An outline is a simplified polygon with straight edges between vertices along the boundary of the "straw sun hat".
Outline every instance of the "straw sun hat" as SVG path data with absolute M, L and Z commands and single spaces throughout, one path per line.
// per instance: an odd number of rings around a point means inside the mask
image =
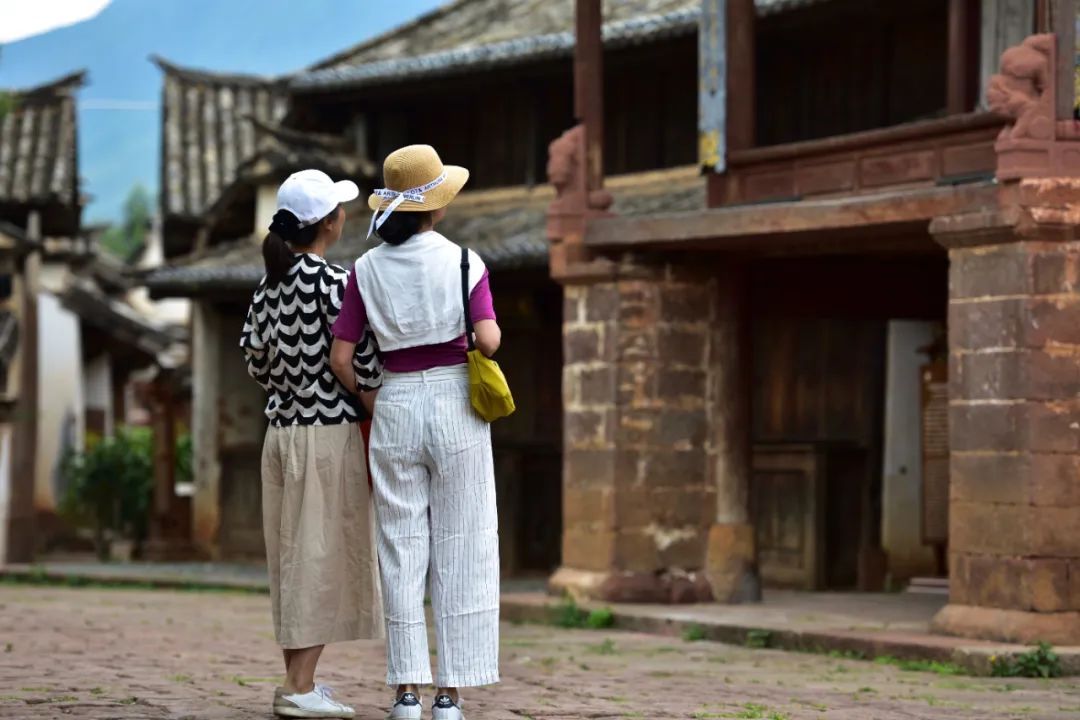
M 383 211 L 388 209 L 400 192 L 405 195 L 404 200 L 395 208 L 395 212 L 417 212 L 435 210 L 445 207 L 453 200 L 469 178 L 469 172 L 466 168 L 443 164 L 434 148 L 428 145 L 412 145 L 397 150 L 390 154 L 384 162 L 384 178 L 385 188 L 376 191 L 369 196 L 368 203 L 371 210 Z M 422 195 L 423 201 L 417 200 Z

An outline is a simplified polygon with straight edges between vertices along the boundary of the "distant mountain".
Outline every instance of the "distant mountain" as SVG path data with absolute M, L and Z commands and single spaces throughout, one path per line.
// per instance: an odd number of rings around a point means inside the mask
M 140 183 L 156 196 L 159 176 L 159 126 L 161 73 L 148 59 L 153 52 L 183 66 L 272 75 L 292 72 L 408 20 L 441 4 L 443 0 L 395 0 L 391 4 L 359 0 L 115 0 L 97 16 L 90 20 L 4 46 L 0 55 L 0 87 L 17 88 L 35 85 L 84 67 L 89 70 L 89 85 L 80 92 L 80 166 L 84 191 L 93 196 L 83 222 L 118 220 L 124 200 L 132 186 Z

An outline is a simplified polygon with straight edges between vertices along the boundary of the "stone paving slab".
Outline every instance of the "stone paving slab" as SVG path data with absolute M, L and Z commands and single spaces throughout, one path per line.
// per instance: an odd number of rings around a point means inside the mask
M 759 641 L 766 633 L 768 647 L 798 651 L 831 652 L 955 663 L 973 674 L 990 674 L 992 657 L 1011 656 L 1028 650 L 1023 646 L 935 635 L 929 632 L 930 619 L 947 602 L 944 596 L 928 594 L 881 593 L 811 593 L 791 591 L 766 591 L 763 603 L 743 605 L 700 604 L 676 605 L 619 604 L 611 606 L 617 628 L 677 637 L 691 627 L 710 640 L 744 645 L 753 633 Z M 255 564 L 197 563 L 114 563 L 52 562 L 38 565 L 8 565 L 0 570 L 0 577 L 67 584 L 92 583 L 147 586 L 171 589 L 234 589 L 266 593 L 266 566 Z M 542 580 L 504 581 L 502 609 L 504 619 L 525 622 L 546 622 L 560 601 L 540 591 Z M 1080 647 L 1057 649 L 1067 675 L 1080 675 Z
M 504 623 L 502 637 L 502 684 L 466 692 L 470 720 L 558 720 L 636 718 L 724 718 L 877 720 L 1019 718 L 1080 719 L 1080 683 L 1069 679 L 1048 680 L 973 678 L 903 670 L 870 662 L 771 650 L 756 650 L 710 642 L 691 642 L 633 632 L 574 630 Z M 0 589 L 0 718 L 113 720 L 156 719 L 212 720 L 268 718 L 273 688 L 281 679 L 280 653 L 271 636 L 268 597 L 248 593 L 41 587 L 2 585 Z M 319 678 L 357 708 L 360 719 L 383 718 L 389 694 L 383 683 L 385 669 L 382 642 L 353 642 L 331 646 L 324 655 Z

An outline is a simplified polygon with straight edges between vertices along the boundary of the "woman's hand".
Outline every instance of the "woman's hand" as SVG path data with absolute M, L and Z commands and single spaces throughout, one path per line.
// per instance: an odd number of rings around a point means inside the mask
M 375 405 L 379 389 L 369 391 L 361 390 L 357 392 L 357 396 L 369 417 L 374 417 Z

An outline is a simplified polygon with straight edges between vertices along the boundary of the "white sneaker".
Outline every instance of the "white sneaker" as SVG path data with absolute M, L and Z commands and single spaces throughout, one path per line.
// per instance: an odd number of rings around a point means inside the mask
M 275 696 L 274 713 L 279 717 L 302 718 L 343 718 L 347 720 L 355 717 L 355 710 L 351 707 L 335 701 L 328 697 L 326 688 L 319 686 L 310 692 L 302 694 L 283 694 Z
M 407 692 L 400 695 L 396 700 L 386 720 L 420 720 L 422 713 L 422 705 L 421 700 L 415 693 Z
M 436 697 L 432 707 L 432 714 L 433 720 L 464 720 L 464 716 L 461 709 L 463 704 L 461 699 L 455 704 L 449 695 L 444 694 Z

